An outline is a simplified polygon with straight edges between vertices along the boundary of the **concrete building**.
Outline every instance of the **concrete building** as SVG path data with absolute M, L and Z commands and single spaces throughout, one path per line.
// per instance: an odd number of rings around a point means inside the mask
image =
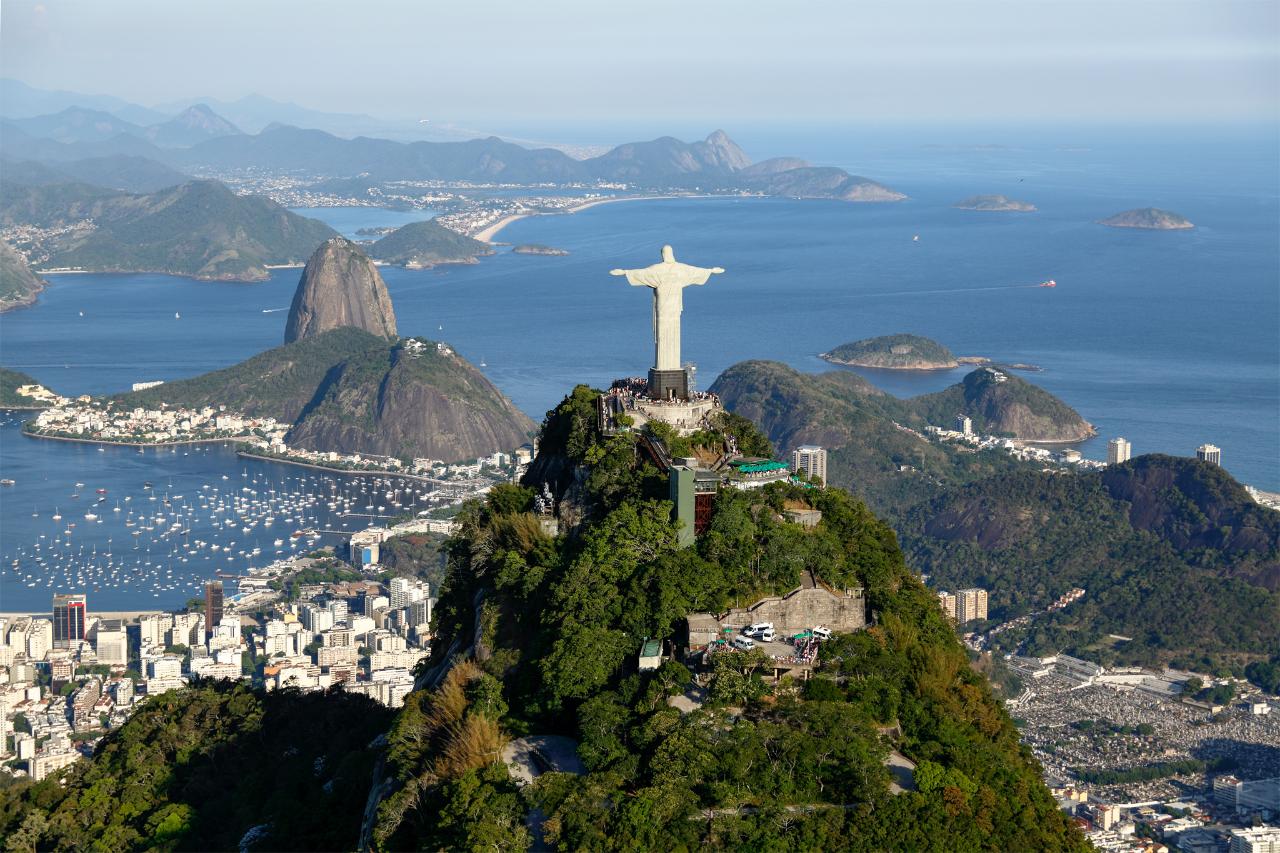
M 957 618 L 957 595 L 946 591 L 940 591 L 937 593 L 940 604 L 945 614 L 954 622 Z
M 1232 829 L 1228 849 L 1229 853 L 1280 853 L 1280 827 L 1268 827 L 1267 826 L 1244 829 Z
M 824 448 L 814 445 L 801 445 L 792 453 L 792 470 L 797 474 L 803 474 L 808 477 L 818 479 L 825 485 L 827 481 L 827 452 Z
M 984 620 L 988 618 L 988 594 L 986 590 L 981 588 L 970 588 L 956 592 L 956 620 L 958 625 L 977 620 Z
M 1200 446 L 1196 449 L 1196 456 L 1199 460 L 1216 465 L 1221 465 L 1221 449 L 1215 445 L 1206 443 Z
M 967 437 L 973 435 L 972 419 L 963 414 L 957 414 L 955 422 L 955 427 L 956 431 Z
M 80 758 L 80 754 L 72 749 L 40 752 L 28 759 L 28 773 L 34 781 L 40 781 L 73 763 Z
M 1118 437 L 1109 441 L 1108 446 L 1108 464 L 1116 464 L 1128 461 L 1131 457 L 1131 445 L 1129 441 L 1123 437 Z
M 128 647 L 126 629 L 123 621 L 118 619 L 107 619 L 98 622 L 96 630 L 96 641 L 95 650 L 100 664 L 125 666 L 128 662 Z
M 52 606 L 53 626 L 53 649 L 68 649 L 77 647 L 80 642 L 85 640 L 87 635 L 87 600 L 84 594 L 54 594 Z

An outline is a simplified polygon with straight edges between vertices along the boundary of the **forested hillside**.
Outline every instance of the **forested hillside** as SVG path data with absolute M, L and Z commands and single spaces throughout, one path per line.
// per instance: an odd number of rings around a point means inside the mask
M 665 479 L 639 455 L 634 433 L 605 438 L 595 430 L 594 392 L 581 386 L 547 418 L 537 461 L 522 487 L 501 486 L 462 513 L 460 534 L 448 545 L 448 573 L 439 602 L 433 658 L 392 729 L 388 758 L 395 789 L 381 804 L 371 838 L 380 849 L 524 848 L 536 833 L 559 848 L 664 850 L 695 848 L 901 850 L 1083 849 L 1083 841 L 1052 803 L 1008 718 L 974 671 L 932 597 L 907 568 L 890 530 L 846 492 L 779 484 L 759 492 L 721 491 L 710 527 L 691 550 L 678 548 Z M 634 659 L 644 637 L 677 639 L 685 613 L 724 607 L 795 587 L 806 570 L 832 585 L 864 585 L 876 625 L 825 645 L 820 672 L 810 683 L 766 683 L 759 654 L 716 653 L 704 699 L 677 707 L 671 700 L 689 691 L 690 670 L 673 660 L 654 672 L 637 672 Z M 493 758 L 515 737 L 553 734 L 576 742 L 584 773 L 549 772 L 522 789 Z M 891 794 L 884 758 L 894 748 L 920 763 L 918 791 Z M 550 538 L 531 509 L 544 484 L 553 491 L 564 532 Z M 821 509 L 822 522 L 812 531 L 782 520 L 779 511 L 790 500 Z M 697 439 L 704 447 L 721 440 L 705 432 Z M 880 733 L 900 726 L 901 737 Z
M 353 850 L 376 753 L 367 747 L 386 730 L 392 713 L 365 697 L 343 693 L 260 692 L 238 684 L 223 682 L 169 692 L 148 700 L 123 727 L 104 738 L 92 760 L 74 763 L 60 783 L 55 775 L 38 783 L 22 782 L 0 790 L 0 834 L 9 850 L 249 850 Z

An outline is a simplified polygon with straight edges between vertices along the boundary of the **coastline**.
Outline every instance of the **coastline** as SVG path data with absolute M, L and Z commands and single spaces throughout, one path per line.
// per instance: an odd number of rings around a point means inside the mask
M 23 436 L 39 439 L 108 446 L 135 447 L 139 448 L 154 447 L 175 447 L 185 445 L 221 443 L 244 443 L 249 440 L 244 437 L 226 437 L 199 439 L 179 440 L 164 442 L 131 442 L 49 435 L 29 431 L 24 427 L 22 431 Z
M 549 216 L 569 215 L 583 211 L 596 206 L 618 202 L 671 199 L 720 197 L 707 194 L 663 194 L 659 195 L 613 197 L 594 199 L 554 213 L 530 212 L 510 215 L 502 218 L 473 235 L 474 239 L 490 243 L 498 233 L 513 222 L 532 216 Z
M 430 478 L 419 475 L 401 473 L 390 471 L 365 471 L 335 468 L 314 463 L 261 455 L 242 449 L 235 452 L 238 457 L 295 466 L 334 474 L 350 476 L 362 476 L 391 477 L 422 482 L 435 482 Z

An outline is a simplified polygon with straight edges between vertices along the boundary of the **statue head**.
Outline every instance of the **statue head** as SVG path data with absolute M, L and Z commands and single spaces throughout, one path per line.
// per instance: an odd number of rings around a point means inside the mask
M 661 251 L 662 257 L 662 261 L 666 263 L 671 263 L 675 262 L 673 248 L 669 245 L 664 245 Z

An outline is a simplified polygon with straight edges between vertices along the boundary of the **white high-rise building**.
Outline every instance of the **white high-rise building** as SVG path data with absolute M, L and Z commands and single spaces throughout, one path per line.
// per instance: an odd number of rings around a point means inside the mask
M 1221 465 L 1221 449 L 1215 445 L 1206 443 L 1198 447 L 1196 451 L 1196 456 L 1199 460 L 1216 465 Z
M 827 452 L 824 448 L 814 445 L 802 445 L 793 452 L 792 463 L 792 468 L 795 473 L 818 479 L 825 485 L 827 481 Z
M 947 591 L 941 591 L 937 593 L 940 603 L 945 615 L 950 619 L 955 620 L 957 616 L 957 596 Z
M 1116 464 L 1128 461 L 1131 457 L 1131 445 L 1129 441 L 1123 437 L 1118 437 L 1111 440 L 1108 444 L 1108 464 Z
M 1231 829 L 1231 837 L 1228 849 L 1230 853 L 1280 853 L 1280 827 L 1268 827 L 1264 826 L 1244 829 Z
M 96 653 L 100 664 L 125 666 L 128 662 L 127 655 L 128 648 L 127 643 L 126 629 L 122 620 L 114 619 L 105 619 L 98 622 L 96 633 Z
M 973 435 L 972 420 L 967 416 L 959 413 L 956 417 L 956 430 L 965 436 L 969 436 Z
M 986 590 L 981 588 L 971 588 L 958 591 L 956 595 L 956 621 L 961 624 L 975 620 L 985 620 L 988 616 L 988 595 Z

